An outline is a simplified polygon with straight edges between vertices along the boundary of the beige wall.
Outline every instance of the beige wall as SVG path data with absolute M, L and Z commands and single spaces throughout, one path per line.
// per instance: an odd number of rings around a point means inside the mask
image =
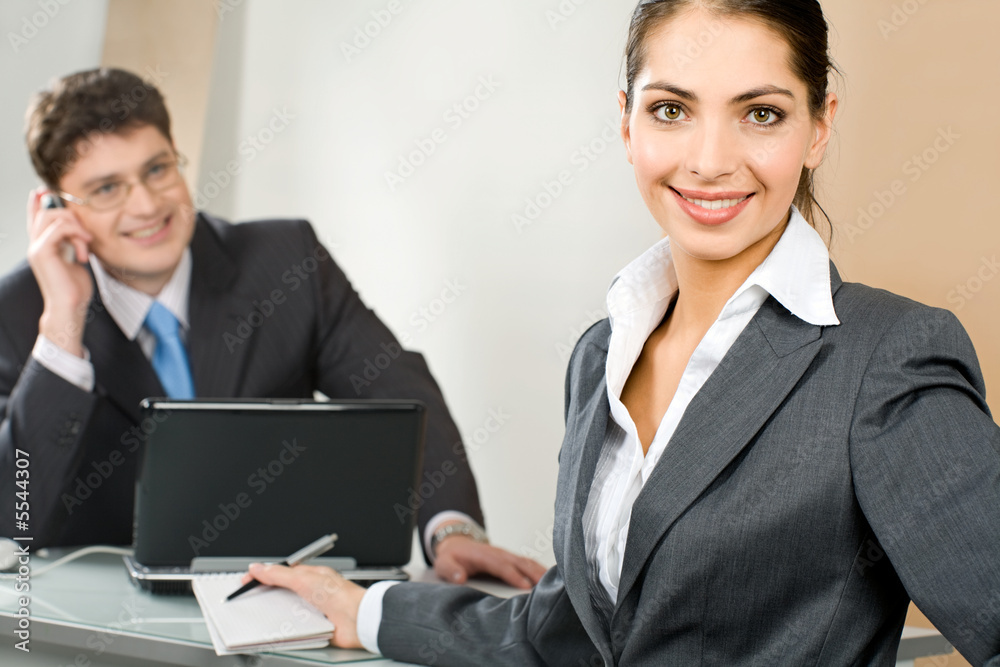
M 996 26 L 1000 24 L 1000 4 L 992 0 L 824 0 L 823 4 L 835 29 L 835 55 L 847 79 L 839 85 L 844 101 L 836 139 L 823 174 L 826 193 L 821 199 L 835 222 L 834 256 L 846 279 L 875 285 L 932 305 L 951 309 L 967 328 L 980 356 L 994 412 L 1000 409 L 1000 346 L 995 343 L 1000 316 L 1000 273 L 1000 228 L 997 208 L 990 191 L 996 185 L 1000 124 L 995 121 L 1000 102 Z
M 217 19 L 214 0 L 109 0 L 102 66 L 121 67 L 136 72 L 159 88 L 164 95 L 171 114 L 173 137 L 178 148 L 189 160 L 188 182 L 197 183 L 197 170 L 200 166 Z

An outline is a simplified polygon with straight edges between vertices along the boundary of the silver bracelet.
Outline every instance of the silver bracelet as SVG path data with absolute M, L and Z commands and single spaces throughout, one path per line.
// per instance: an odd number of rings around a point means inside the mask
M 465 522 L 463 523 L 454 523 L 446 525 L 436 530 L 431 539 L 431 552 L 436 555 L 437 545 L 446 538 L 453 535 L 465 535 L 480 543 L 488 544 L 489 540 L 484 530 L 478 524 Z

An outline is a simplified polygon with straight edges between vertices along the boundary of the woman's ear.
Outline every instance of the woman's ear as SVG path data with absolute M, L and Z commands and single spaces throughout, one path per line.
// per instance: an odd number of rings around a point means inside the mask
M 632 158 L 630 142 L 629 120 L 630 116 L 626 111 L 627 97 L 625 92 L 620 90 L 618 94 L 618 98 L 621 116 L 621 134 L 626 150 L 626 155 L 629 163 L 632 164 Z
M 833 125 L 838 107 L 839 101 L 835 93 L 828 93 L 824 113 L 821 119 L 815 121 L 815 135 L 814 140 L 808 151 L 804 165 L 807 169 L 816 169 L 820 165 L 826 149 L 832 136 Z

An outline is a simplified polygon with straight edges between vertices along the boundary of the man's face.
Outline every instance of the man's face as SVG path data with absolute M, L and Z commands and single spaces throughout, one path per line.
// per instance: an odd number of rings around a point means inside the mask
M 195 212 L 185 180 L 173 171 L 177 169 L 177 154 L 169 140 L 153 126 L 145 125 L 120 133 L 95 135 L 76 144 L 78 159 L 60 180 L 60 190 L 77 198 L 92 201 L 91 205 L 68 202 L 67 206 L 93 238 L 89 249 L 113 276 L 126 284 L 150 294 L 157 294 L 171 277 L 193 235 Z M 105 202 L 112 192 L 128 194 L 120 203 L 106 210 L 96 204 Z

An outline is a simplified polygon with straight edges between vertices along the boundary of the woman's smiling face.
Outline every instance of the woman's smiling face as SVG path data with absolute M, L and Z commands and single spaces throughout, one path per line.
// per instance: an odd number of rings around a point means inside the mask
M 644 202 L 670 239 L 672 249 L 702 260 L 730 260 L 765 242 L 768 253 L 784 228 L 803 168 L 817 168 L 829 141 L 837 97 L 829 94 L 823 118 L 816 120 L 810 112 L 807 86 L 790 69 L 790 48 L 773 30 L 751 20 L 723 18 L 698 9 L 684 12 L 650 33 L 645 43 L 645 60 L 633 84 L 631 109 L 626 113 L 625 94 L 621 93 L 623 136 Z

